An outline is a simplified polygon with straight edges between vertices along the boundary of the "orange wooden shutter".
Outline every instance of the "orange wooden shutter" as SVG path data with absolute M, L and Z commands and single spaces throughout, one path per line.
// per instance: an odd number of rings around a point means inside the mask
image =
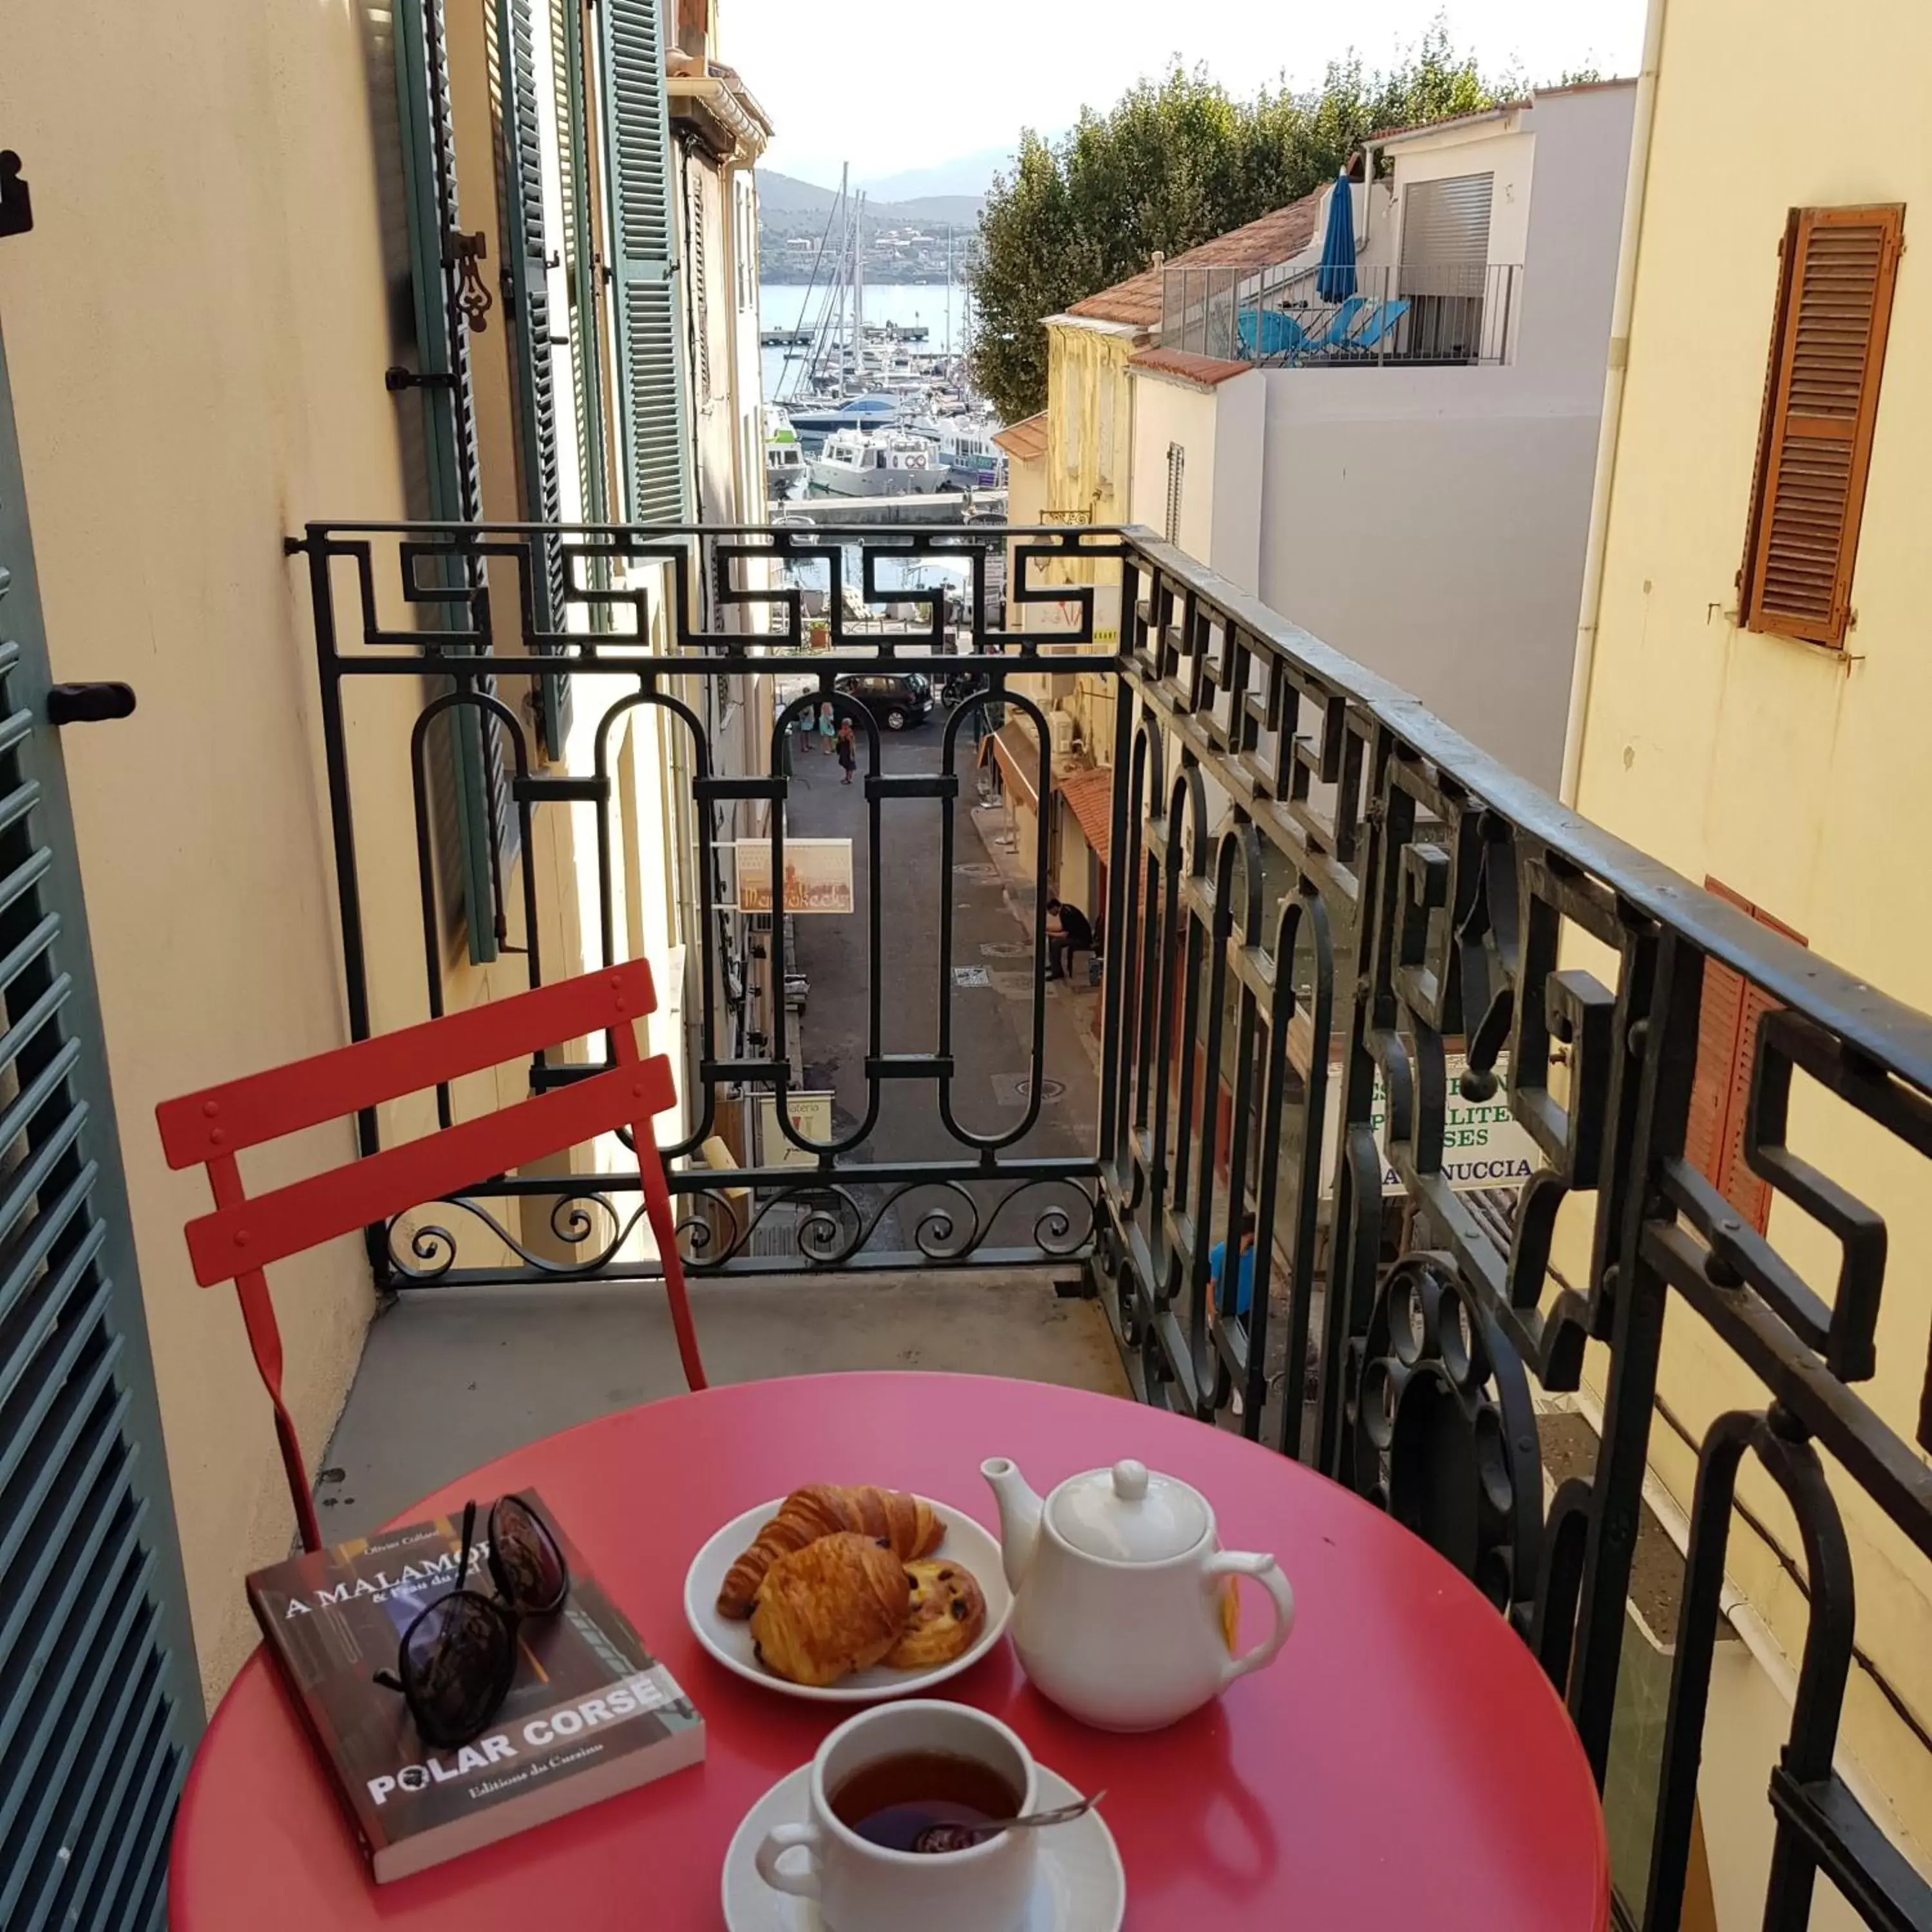
M 1686 1137 L 1686 1157 L 1760 1233 L 1767 1226 L 1772 1190 L 1750 1168 L 1744 1151 L 1760 1022 L 1780 1003 L 1715 958 L 1705 962 L 1697 1058 Z M 1714 878 L 1707 877 L 1705 888 L 1799 945 L 1807 944 L 1802 935 Z
M 1903 206 L 1894 206 L 1792 210 L 1785 238 L 1741 582 L 1741 616 L 1745 627 L 1841 647 L 1850 621 L 1851 584 L 1902 230 Z
M 1736 1053 L 1731 1070 L 1720 1161 L 1713 1179 L 1719 1191 L 1748 1222 L 1762 1233 L 1768 1225 L 1771 1189 L 1748 1166 L 1744 1150 L 1759 1024 L 1763 1016 L 1779 1004 L 1754 985 L 1742 982 Z
M 1744 982 L 1738 974 L 1714 958 L 1707 958 L 1704 966 L 1696 1060 L 1685 1144 L 1685 1159 L 1714 1184 L 1718 1186 L 1730 1089 L 1737 1057 Z

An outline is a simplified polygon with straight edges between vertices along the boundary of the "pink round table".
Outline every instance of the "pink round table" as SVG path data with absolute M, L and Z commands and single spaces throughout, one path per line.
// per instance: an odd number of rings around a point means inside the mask
M 916 1490 L 994 1524 L 980 1462 L 1010 1455 L 1041 1494 L 1068 1474 L 1131 1456 L 1197 1485 L 1211 1500 L 1228 1546 L 1274 1552 L 1296 1591 L 1297 1627 L 1280 1660 L 1174 1727 L 1124 1739 L 1082 1727 L 1030 1689 L 1006 1642 L 939 1694 L 989 1709 L 1016 1728 L 1040 1760 L 1086 1790 L 1101 1787 L 1128 1876 L 1127 1932 L 1293 1925 L 1314 1932 L 1604 1932 L 1610 1916 L 1606 1839 L 1592 1779 L 1564 1710 L 1526 1648 L 1472 1586 L 1422 1543 L 1372 1508 L 1298 1465 L 1210 1427 L 1124 1400 L 1036 1384 L 960 1376 L 860 1374 L 743 1384 L 652 1403 L 539 1442 L 452 1485 L 399 1521 L 533 1486 L 708 1721 L 705 1763 L 420 1875 L 377 1888 L 268 1660 L 258 1651 L 221 1700 L 190 1773 L 173 1838 L 170 1897 L 175 1932 L 346 1932 L 355 1927 L 706 1932 L 721 1925 L 721 1862 L 744 1813 L 849 1712 L 764 1692 L 716 1666 L 688 1631 L 680 1605 L 688 1562 L 720 1522 L 805 1480 L 880 1483 Z

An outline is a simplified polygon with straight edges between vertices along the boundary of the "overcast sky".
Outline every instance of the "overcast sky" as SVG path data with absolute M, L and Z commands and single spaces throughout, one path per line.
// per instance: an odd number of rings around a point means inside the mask
M 1456 46 L 1473 49 L 1486 69 L 1516 66 L 1533 81 L 1587 65 L 1615 74 L 1634 72 L 1640 48 L 1644 0 L 1371 0 L 1362 5 L 1258 0 L 976 0 L 956 8 L 903 0 L 720 0 L 722 56 L 739 69 L 776 124 L 766 166 L 836 188 L 842 160 L 851 162 L 855 180 L 874 180 L 1012 144 L 1022 125 L 1056 133 L 1072 124 L 1083 104 L 1104 108 L 1140 76 L 1161 71 L 1172 54 L 1199 63 L 1237 94 L 1286 77 L 1298 88 L 1318 81 L 1327 62 L 1354 48 L 1372 66 L 1385 64 L 1443 14 Z

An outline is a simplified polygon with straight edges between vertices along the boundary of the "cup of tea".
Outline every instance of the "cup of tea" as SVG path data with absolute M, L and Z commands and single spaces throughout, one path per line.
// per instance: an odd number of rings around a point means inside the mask
M 1036 1833 L 1025 1830 L 997 1834 L 958 1851 L 914 1850 L 921 1834 L 935 1826 L 970 1826 L 1022 1814 L 1036 1808 L 1036 1768 L 1024 1744 L 1008 1726 L 974 1708 L 940 1700 L 902 1700 L 864 1711 L 830 1733 L 811 1764 L 807 1820 L 773 1828 L 754 1855 L 758 1875 L 777 1891 L 816 1899 L 826 1932 L 1011 1932 L 1022 1922 L 1034 1880 Z

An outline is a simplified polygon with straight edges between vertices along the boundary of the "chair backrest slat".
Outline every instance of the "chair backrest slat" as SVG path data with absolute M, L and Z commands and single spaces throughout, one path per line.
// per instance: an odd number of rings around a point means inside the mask
M 167 1164 L 176 1168 L 207 1162 L 546 1048 L 634 1021 L 655 1009 L 654 992 L 648 964 L 640 959 L 452 1015 L 164 1102 L 156 1111 Z M 568 1144 L 568 1135 L 543 1151 Z
M 634 1125 L 648 1154 L 650 1118 L 675 1104 L 670 1062 L 658 1056 L 574 1082 L 542 1095 L 219 1210 L 188 1224 L 185 1232 L 196 1279 L 204 1287 L 231 1280 L 340 1235 L 383 1222 L 395 1214 L 478 1183 L 624 1125 Z

